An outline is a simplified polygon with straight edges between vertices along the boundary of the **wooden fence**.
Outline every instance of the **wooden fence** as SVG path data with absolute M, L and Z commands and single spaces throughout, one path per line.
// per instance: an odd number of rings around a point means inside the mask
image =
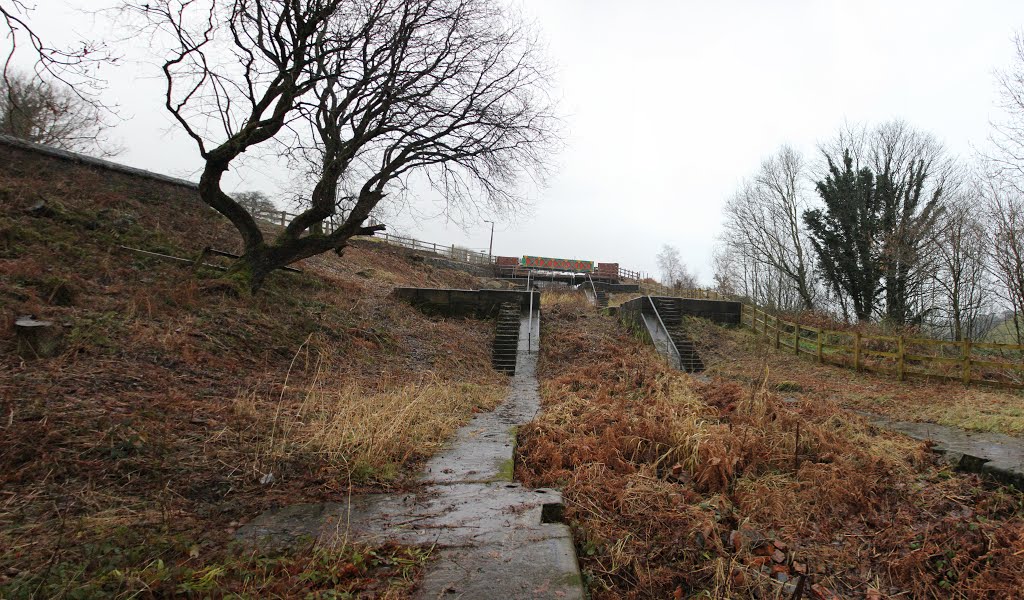
M 966 384 L 981 384 L 1024 389 L 1024 345 L 945 340 L 909 336 L 865 334 L 859 331 L 839 331 L 808 326 L 781 319 L 741 300 L 741 323 L 769 339 L 776 349 L 785 349 L 823 364 L 839 365 L 857 370 L 893 375 L 901 380 L 916 378 L 960 381 Z M 710 289 L 695 289 L 677 290 L 655 283 L 645 282 L 640 285 L 643 292 L 686 298 L 739 301 Z
M 374 235 L 373 238 L 395 245 L 416 251 L 432 253 L 453 261 L 479 265 L 488 265 L 493 263 L 493 258 L 486 252 L 482 252 L 454 245 L 440 244 L 418 240 L 408 237 L 381 232 Z M 283 227 L 287 226 L 296 215 L 286 211 L 266 210 L 251 207 L 247 207 L 257 219 Z M 330 234 L 344 221 L 329 219 L 323 222 L 324 233 Z M 369 226 L 380 224 L 371 217 L 368 221 Z
M 856 331 L 837 331 L 802 325 L 781 319 L 753 306 L 743 303 L 741 322 L 771 340 L 776 349 L 786 348 L 795 354 L 810 357 L 818 362 L 850 367 L 858 371 L 868 371 L 894 375 L 901 380 L 911 377 L 934 379 L 959 380 L 965 384 L 976 383 L 1024 389 L 1024 347 L 1018 345 L 944 340 L 897 335 L 893 336 L 866 334 Z
M 386 233 L 378 233 L 374 237 L 388 243 L 417 251 L 428 252 L 436 254 L 453 261 L 481 265 L 488 265 L 493 264 L 493 258 L 487 253 L 461 247 L 453 244 L 447 245 L 421 241 L 406 237 L 398 236 Z

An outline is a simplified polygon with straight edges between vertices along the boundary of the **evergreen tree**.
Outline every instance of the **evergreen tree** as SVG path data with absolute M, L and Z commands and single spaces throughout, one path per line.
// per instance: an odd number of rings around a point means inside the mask
M 829 173 L 825 180 L 816 184 L 817 192 L 824 202 L 826 208 L 805 211 L 803 217 L 808 229 L 822 275 L 833 290 L 850 298 L 855 314 L 859 321 L 869 320 L 874 312 L 882 290 L 881 283 L 883 272 L 880 259 L 879 244 L 882 222 L 882 203 L 876 191 L 875 179 L 871 170 L 865 167 L 855 171 L 851 154 L 848 150 L 844 152 L 842 169 L 828 158 Z

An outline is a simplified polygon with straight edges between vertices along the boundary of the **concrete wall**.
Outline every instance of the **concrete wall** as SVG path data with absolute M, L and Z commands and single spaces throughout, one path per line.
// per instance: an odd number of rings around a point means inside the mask
M 616 284 L 604 282 L 594 282 L 595 289 L 604 290 L 610 293 L 618 293 L 639 292 L 639 284 L 621 284 L 623 283 Z
M 635 334 L 639 335 L 649 342 L 651 341 L 650 335 L 644 322 L 643 315 L 649 313 L 653 314 L 653 310 L 647 297 L 638 297 L 623 303 L 618 308 L 617 315 L 620 321 Z
M 198 186 L 197 183 L 135 168 L 108 161 L 70 152 L 4 135 L 0 135 L 0 160 L 6 169 L 15 172 L 35 172 L 41 162 L 50 166 L 58 161 L 129 176 L 129 181 L 136 181 L 140 178 L 175 187 L 196 190 Z
M 470 290 L 427 288 L 395 288 L 394 295 L 399 298 L 405 300 L 424 311 L 451 316 L 467 316 L 472 315 L 485 318 L 495 316 L 501 304 L 507 302 L 517 302 L 524 310 L 529 307 L 531 292 L 512 290 Z M 532 291 L 534 308 L 540 308 L 540 292 Z
M 740 325 L 741 313 L 741 303 L 728 301 L 669 298 L 679 303 L 682 315 L 704 318 L 719 324 L 732 325 Z M 643 316 L 655 317 L 655 310 L 650 299 L 645 296 L 625 302 L 619 306 L 618 319 L 630 327 L 642 331 L 646 330 Z
M 704 318 L 719 324 L 726 324 L 739 325 L 741 321 L 741 303 L 730 301 L 695 299 L 680 299 L 682 315 Z
M 662 326 L 648 297 L 644 296 L 629 301 L 620 305 L 618 312 L 619 320 L 637 337 L 645 342 L 653 345 L 661 355 L 665 357 L 672 367 L 678 369 L 682 368 L 678 353 L 675 349 L 670 333 Z

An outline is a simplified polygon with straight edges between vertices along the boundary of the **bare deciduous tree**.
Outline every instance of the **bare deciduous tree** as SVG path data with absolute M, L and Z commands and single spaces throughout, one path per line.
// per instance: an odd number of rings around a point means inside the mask
M 29 141 L 72 151 L 112 156 L 118 153 L 119 149 L 113 146 L 106 137 L 108 126 L 100 109 L 60 83 L 51 84 L 38 77 L 21 74 L 11 74 L 0 81 L 0 133 Z
M 0 30 L 4 31 L 8 46 L 4 56 L 2 73 L 5 80 L 11 75 L 14 59 L 22 52 L 34 63 L 35 74 L 66 85 L 80 98 L 92 102 L 96 108 L 106 108 L 97 97 L 104 83 L 96 76 L 96 69 L 103 64 L 116 62 L 116 57 L 110 53 L 105 43 L 100 41 L 80 40 L 72 46 L 64 47 L 53 45 L 38 34 L 30 22 L 30 15 L 35 7 L 23 0 L 0 0 Z
M 1024 175 L 1024 33 L 1018 33 L 1014 38 L 1014 65 L 1010 70 L 1000 72 L 996 75 L 1000 106 L 1003 110 L 1002 118 L 992 122 L 992 133 L 990 137 L 994 150 L 985 154 L 986 161 L 993 174 L 999 177 L 1004 184 L 1016 185 L 1020 190 Z
M 1018 344 L 1024 343 L 1024 323 L 1021 318 L 1024 313 L 1024 197 L 1014 184 L 993 177 L 984 185 L 983 192 L 988 208 L 991 224 L 993 273 L 999 282 L 1003 297 L 1012 310 L 1013 316 L 1013 324 Z
M 978 208 L 983 204 L 980 191 L 971 185 L 949 199 L 937 228 L 937 239 L 932 246 L 936 252 L 937 271 L 933 279 L 941 295 L 942 310 L 952 340 L 979 339 L 986 332 L 988 323 L 983 317 L 991 307 L 990 298 L 992 292 L 988 280 L 990 241 L 983 217 Z
M 257 217 L 262 214 L 275 212 L 279 210 L 271 199 L 265 193 L 258 191 L 247 191 L 234 194 L 233 198 L 251 214 Z
M 462 205 L 481 203 L 499 211 L 520 201 L 515 185 L 521 175 L 543 176 L 546 154 L 554 141 L 555 116 L 546 92 L 549 79 L 533 35 L 515 14 L 494 0 L 157 0 L 137 8 L 173 47 L 164 64 L 167 108 L 197 145 L 205 164 L 200 180 L 200 197 L 232 222 L 241 235 L 246 249 L 234 272 L 256 290 L 272 269 L 330 250 L 340 253 L 354 235 L 371 235 L 383 226 L 364 227 L 364 220 L 387 193 L 405 190 L 414 176 L 440 190 L 449 202 Z M 248 150 L 272 141 L 289 157 L 306 162 L 313 177 L 306 208 L 272 241 L 267 241 L 250 213 L 221 189 L 221 179 L 232 163 Z M 321 234 L 320 224 L 342 212 L 345 218 L 338 229 Z
M 681 258 L 681 254 L 677 248 L 668 244 L 664 244 L 656 259 L 661 275 L 663 285 L 683 289 L 694 289 L 698 287 L 697 282 Z
M 756 175 L 745 182 L 739 191 L 726 203 L 724 232 L 720 240 L 732 249 L 728 252 L 733 258 L 750 262 L 743 270 L 746 276 L 753 277 L 748 286 L 751 297 L 773 308 L 790 309 L 803 308 L 809 310 L 815 308 L 817 291 L 813 277 L 809 245 L 804 234 L 801 216 L 807 205 L 805 193 L 807 175 L 803 159 L 799 153 L 784 145 L 777 153 L 764 160 Z

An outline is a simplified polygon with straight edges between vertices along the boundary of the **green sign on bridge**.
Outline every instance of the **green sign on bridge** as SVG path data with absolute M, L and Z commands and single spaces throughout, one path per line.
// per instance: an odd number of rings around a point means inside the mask
M 551 258 L 547 257 L 523 256 L 520 262 L 521 266 L 529 268 L 576 272 L 592 272 L 594 269 L 594 262 L 574 259 Z

